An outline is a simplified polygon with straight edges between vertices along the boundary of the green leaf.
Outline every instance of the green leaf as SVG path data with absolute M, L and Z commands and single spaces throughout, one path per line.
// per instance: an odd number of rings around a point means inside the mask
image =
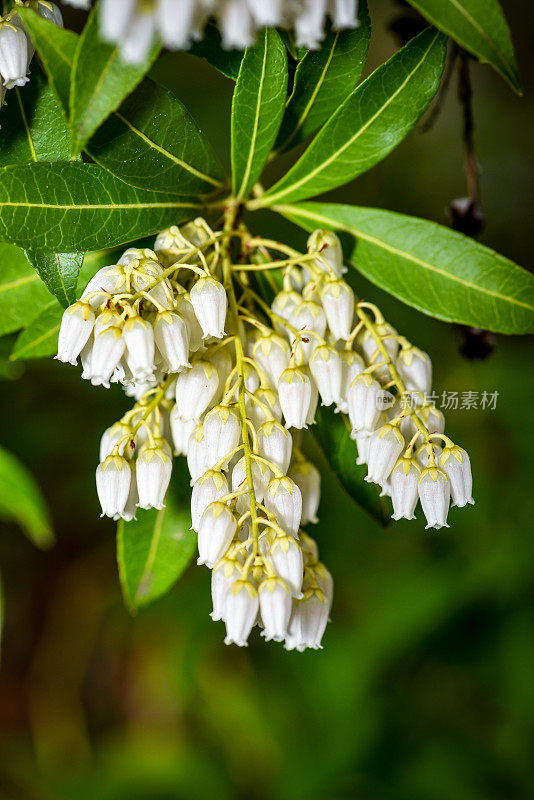
M 190 529 L 190 515 L 183 487 L 188 486 L 188 478 L 183 460 L 175 461 L 173 468 L 173 478 L 166 499 L 166 507 L 160 511 L 154 509 L 147 511 L 138 509 L 137 519 L 127 523 L 123 521 L 119 522 L 117 534 L 117 554 L 121 584 L 125 601 L 132 611 L 148 604 L 168 591 L 189 565 L 196 548 L 196 536 Z
M 28 8 L 20 7 L 16 11 L 21 17 L 41 60 L 49 79 L 50 85 L 56 96 L 66 119 L 69 117 L 69 101 L 72 64 L 79 37 L 73 32 L 59 27 L 53 23 L 41 17 L 34 11 Z
M 244 53 L 237 50 L 227 50 L 222 47 L 220 34 L 217 28 L 212 22 L 205 27 L 203 36 L 201 40 L 193 44 L 189 51 L 193 55 L 206 60 L 209 64 L 213 66 L 226 77 L 236 81 L 238 76 Z
M 389 524 L 390 510 L 388 504 L 385 499 L 380 497 L 376 485 L 368 483 L 364 480 L 368 470 L 366 465 L 356 465 L 357 451 L 356 443 L 350 438 L 350 429 L 346 420 L 343 416 L 337 414 L 330 408 L 319 406 L 316 413 L 316 423 L 312 428 L 313 435 L 324 454 L 330 467 L 349 496 L 381 525 L 385 526 Z
M 309 202 L 294 206 L 281 206 L 276 209 L 292 221 L 310 231 L 318 227 L 326 227 L 341 232 L 345 254 L 357 270 L 374 283 L 409 305 L 433 317 L 506 334 L 534 333 L 534 275 L 484 245 L 436 223 L 384 210 L 334 204 Z
M 431 22 L 454 39 L 463 47 L 483 62 L 489 63 L 510 85 L 515 91 L 521 94 L 521 86 L 509 29 L 500 4 L 497 0 L 408 0 L 412 5 Z
M 221 187 L 224 174 L 210 145 L 182 104 L 171 92 L 147 79 L 126 99 L 119 111 L 112 114 L 85 148 L 94 161 L 131 185 L 179 195 L 205 194 Z
M 18 523 L 31 541 L 39 548 L 45 548 L 50 546 L 54 540 L 50 519 L 39 488 L 31 474 L 23 464 L 5 449 L 0 447 L 0 516 Z
M 442 72 L 445 52 L 445 37 L 431 28 L 424 31 L 371 74 L 345 101 L 324 126 L 297 162 L 280 181 L 266 192 L 261 199 L 250 204 L 250 208 L 282 202 L 291 202 L 327 191 L 348 182 L 380 161 L 406 136 L 424 111 L 437 90 Z
M 87 23 L 79 39 L 72 66 L 70 97 L 71 150 L 75 154 L 79 153 L 96 130 L 133 90 L 144 76 L 159 53 L 160 45 L 155 43 L 146 57 L 140 64 L 128 64 L 122 59 L 118 47 L 104 41 L 100 36 L 98 15 L 99 10 L 96 6 L 89 16 Z
M 28 262 L 24 254 L 18 247 L 0 242 L 0 262 L 1 266 L 0 281 L 0 335 L 11 333 L 20 329 L 38 314 L 41 309 L 50 303 L 50 294 Z
M 34 252 L 26 251 L 26 256 L 52 294 L 56 297 L 65 308 L 76 300 L 76 288 L 80 269 L 83 262 L 83 253 L 66 253 Z
M 282 152 L 302 142 L 318 129 L 339 107 L 357 86 L 365 63 L 371 30 L 370 21 L 366 3 L 361 1 L 358 7 L 359 27 L 353 30 L 337 31 L 330 29 L 320 49 L 314 51 L 310 50 L 299 62 L 296 70 L 292 94 L 287 103 L 284 116 L 276 143 L 276 152 Z
M 272 29 L 265 29 L 259 34 L 257 45 L 246 50 L 241 66 L 232 102 L 232 122 L 231 141 L 233 188 L 234 195 L 238 200 L 246 197 L 259 177 L 268 157 L 276 137 L 283 113 L 287 89 L 287 57 L 286 50 L 277 32 Z
M 99 249 L 131 241 L 156 232 L 161 229 L 189 218 L 201 208 L 197 203 L 131 187 L 99 166 L 79 163 L 36 164 L 7 166 L 0 171 L 0 238 L 17 244 L 26 249 L 68 252 Z

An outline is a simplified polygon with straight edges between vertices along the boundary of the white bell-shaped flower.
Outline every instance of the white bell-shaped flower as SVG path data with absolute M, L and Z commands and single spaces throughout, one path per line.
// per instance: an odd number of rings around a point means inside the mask
M 82 295 L 81 300 L 89 303 L 95 311 L 109 296 L 117 293 L 126 289 L 126 280 L 124 271 L 120 266 L 114 265 L 102 267 L 93 277 L 87 285 Z
M 424 469 L 419 479 L 418 488 L 420 501 L 427 521 L 426 528 L 434 528 L 449 527 L 446 521 L 450 502 L 450 483 L 445 472 L 434 466 L 430 466 Z
M 246 463 L 245 457 L 241 457 L 236 463 L 232 470 L 232 491 L 236 492 L 240 489 L 246 490 L 244 494 L 238 497 L 237 502 L 237 508 L 239 513 L 244 513 L 249 507 L 248 479 Z M 264 497 L 265 492 L 271 478 L 272 474 L 269 468 L 261 462 L 254 460 L 251 463 L 251 472 L 255 496 L 257 501 L 261 503 Z
M 126 266 L 135 260 L 138 261 L 154 261 L 158 264 L 158 259 L 156 254 L 153 250 L 146 248 L 137 248 L 133 247 L 127 249 L 122 255 L 117 262 L 117 265 L 122 266 Z
M 262 635 L 266 641 L 283 641 L 286 635 L 292 608 L 292 598 L 288 586 L 278 577 L 268 577 L 263 580 L 258 589 L 260 612 L 264 629 Z
M 125 506 L 121 514 L 115 514 L 114 518 L 117 522 L 120 518 L 127 522 L 129 522 L 136 518 L 136 514 L 139 502 L 139 498 L 138 493 L 136 477 L 136 467 L 135 462 L 130 462 L 131 476 L 129 492 Z
M 365 465 L 368 463 L 369 455 L 369 450 L 372 434 L 373 436 L 373 431 L 361 430 L 352 433 L 350 437 L 356 441 L 358 453 L 356 461 L 356 465 Z
M 254 41 L 254 29 L 252 16 L 248 7 L 246 0 L 225 0 L 224 4 L 219 4 L 218 13 L 218 17 L 219 27 L 221 31 L 223 48 L 227 50 L 243 50 L 252 45 Z
M 290 367 L 282 373 L 278 385 L 278 391 L 280 403 L 287 427 L 294 427 L 298 429 L 307 427 L 306 420 L 310 406 L 312 394 L 312 388 L 311 381 L 307 374 L 301 369 L 297 367 Z
M 203 426 L 200 422 L 194 429 L 189 438 L 187 453 L 187 463 L 191 478 L 191 487 L 211 466 L 208 461 L 207 446 L 207 442 L 204 436 Z
M 390 394 L 381 388 L 379 382 L 368 373 L 362 373 L 353 380 L 347 396 L 348 412 L 353 432 L 364 430 L 371 431 L 375 430 L 386 401 L 392 398 Z
M 260 382 L 257 371 L 254 366 L 246 362 L 243 365 L 243 375 L 245 388 L 248 392 L 253 393 L 257 391 L 260 385 Z M 237 402 L 239 398 L 239 385 L 237 385 L 235 391 L 232 395 L 233 402 Z
M 293 596 L 297 598 L 302 596 L 303 569 L 304 571 L 302 549 L 298 541 L 291 534 L 287 534 L 283 536 L 277 536 L 271 546 L 270 551 L 270 556 L 274 570 L 277 576 L 283 579 L 288 586 Z
M 63 314 L 58 340 L 58 352 L 55 358 L 65 363 L 76 365 L 78 357 L 91 336 L 95 321 L 95 316 L 92 307 L 87 303 L 78 301 L 67 308 Z
M 199 418 L 212 404 L 219 386 L 219 379 L 216 369 L 209 361 L 197 360 L 192 363 L 191 369 L 178 375 L 176 383 L 176 403 L 179 410 L 179 414 L 182 419 L 190 419 Z
M 399 349 L 399 345 L 397 337 L 397 331 L 388 323 L 380 323 L 375 325 L 375 329 L 381 340 L 387 354 L 393 363 L 395 363 Z M 369 364 L 381 364 L 385 359 L 383 354 L 379 349 L 377 342 L 370 331 L 366 330 L 361 338 L 360 343 L 365 358 Z M 374 374 L 382 380 L 389 380 L 391 376 L 388 365 L 383 365 L 374 370 Z
M 63 27 L 63 20 L 61 12 L 57 5 L 47 0 L 44 2 L 38 2 L 37 11 L 39 16 L 52 22 L 59 27 Z
M 103 39 L 112 42 L 118 42 L 122 40 L 136 13 L 137 7 L 137 0 L 122 0 L 118 6 L 115 0 L 103 0 L 100 4 L 100 32 Z
M 97 491 L 102 510 L 102 516 L 114 517 L 123 513 L 129 496 L 131 477 L 131 469 L 126 459 L 118 455 L 114 456 L 110 455 L 97 467 L 96 474 Z
M 0 23 L 0 74 L 6 89 L 11 89 L 17 86 L 22 87 L 28 82 L 27 72 L 29 61 L 28 40 L 19 16 L 15 14 L 8 19 Z
M 325 283 L 321 295 L 321 300 L 326 316 L 328 326 L 333 336 L 334 340 L 348 340 L 352 329 L 354 314 L 354 305 L 355 301 L 353 289 L 344 281 L 339 279 L 337 280 L 330 280 Z
M 172 472 L 172 457 L 160 447 L 144 447 L 139 454 L 136 462 L 137 484 L 139 496 L 139 507 L 145 509 L 153 508 L 160 509 L 164 508 L 164 501 Z
M 310 372 L 308 368 L 304 368 L 307 374 L 310 379 L 311 389 L 310 403 L 307 414 L 306 419 L 306 426 L 311 425 L 315 423 L 315 417 L 319 400 L 319 392 L 317 385 Z
M 292 439 L 291 435 L 287 429 L 275 420 L 270 420 L 262 424 L 257 433 L 259 451 L 261 456 L 273 464 L 284 473 L 287 472 L 291 458 L 292 450 Z
M 357 0 L 334 0 L 333 7 L 331 8 L 332 24 L 334 30 L 339 30 L 347 28 L 354 28 L 358 27 L 359 23 L 357 15 L 358 5 Z
M 125 343 L 121 329 L 115 326 L 111 326 L 97 332 L 97 328 L 95 327 L 94 345 L 92 349 L 90 366 L 91 382 L 94 385 L 102 385 L 107 388 L 109 388 L 111 376 L 121 360 L 125 349 Z
M 304 301 L 295 309 L 290 318 L 290 324 L 299 334 L 292 333 L 291 338 L 292 344 L 298 353 L 307 364 L 313 352 L 317 346 L 318 342 L 314 333 L 317 333 L 323 339 L 326 331 L 326 318 L 324 310 L 319 304 L 312 301 Z
M 275 315 L 288 322 L 298 305 L 299 306 L 303 298 L 299 293 L 293 290 L 283 290 L 276 295 L 271 306 L 272 311 Z M 275 318 L 274 323 L 275 328 L 280 335 L 291 337 L 290 330 L 284 325 L 282 321 Z
M 368 462 L 368 473 L 365 479 L 368 482 L 376 483 L 382 486 L 386 482 L 402 451 L 406 445 L 398 426 L 387 423 L 372 434 L 369 445 Z
M 203 513 L 212 502 L 219 500 L 227 494 L 229 490 L 226 478 L 222 472 L 218 470 L 209 470 L 196 480 L 192 490 L 191 504 L 192 529 L 198 532 L 199 523 Z
M 418 411 L 418 415 L 429 432 L 434 433 L 443 433 L 445 428 L 445 419 L 443 413 L 431 403 L 425 403 Z
M 408 519 L 415 519 L 414 511 L 418 501 L 418 485 L 421 474 L 421 470 L 417 462 L 414 458 L 404 457 L 398 461 L 393 470 L 390 477 L 390 494 L 393 506 L 393 511 L 392 518 L 398 520 L 403 518 Z
M 442 447 L 433 442 L 429 442 L 422 445 L 417 449 L 416 454 L 417 461 L 423 469 L 434 464 L 435 461 L 436 465 L 442 452 Z
M 190 297 L 189 293 L 181 293 L 176 301 L 176 311 L 184 320 L 187 323 L 189 331 L 189 348 L 191 352 L 196 352 L 203 347 L 202 328 L 196 316 Z
M 175 0 L 158 0 L 156 8 L 157 24 L 164 46 L 172 50 L 183 49 L 187 49 L 190 41 L 190 31 L 194 24 L 198 4 L 196 0 L 182 0 L 178 6 Z
M 259 29 L 266 27 L 277 27 L 280 23 L 282 11 L 282 0 L 247 0 L 248 6 L 256 24 Z
M 174 445 L 174 454 L 187 456 L 190 435 L 198 424 L 198 419 L 184 420 L 179 416 L 179 407 L 174 405 L 170 413 L 170 423 L 172 436 L 172 440 Z
M 204 339 L 211 337 L 222 338 L 225 334 L 224 328 L 228 302 L 226 292 L 222 284 L 212 277 L 200 277 L 191 289 L 190 298 L 197 318 L 201 326 Z
M 289 477 L 293 480 L 300 490 L 302 499 L 302 515 L 301 524 L 305 525 L 309 523 L 318 523 L 317 513 L 319 505 L 321 492 L 321 477 L 319 472 L 310 461 L 298 459 L 291 467 L 289 471 Z
M 236 533 L 237 523 L 233 513 L 225 503 L 218 501 L 213 501 L 203 512 L 198 525 L 198 544 L 199 556 L 197 561 L 198 565 L 205 564 L 211 569 L 225 555 Z
M 364 361 L 359 354 L 352 350 L 343 349 L 340 354 L 342 369 L 342 375 L 340 395 L 340 400 L 337 406 L 337 410 L 348 414 L 348 403 L 347 399 L 350 388 L 354 379 L 364 371 L 365 367 Z
M 309 253 L 318 252 L 319 256 L 315 261 L 316 266 L 325 273 L 339 277 L 346 271 L 343 265 L 343 254 L 340 241 L 336 234 L 331 231 L 323 229 L 317 229 L 312 233 L 308 239 L 307 245 Z M 314 26 L 318 23 L 321 27 L 323 25 L 324 8 L 320 9 L 321 3 L 315 3 L 317 21 Z M 295 22 L 298 37 L 303 35 L 298 32 L 306 23 L 306 14 L 299 14 L 299 18 Z
M 225 644 L 235 644 L 241 647 L 247 646 L 248 638 L 256 620 L 259 608 L 259 600 L 257 591 L 250 581 L 238 579 L 233 584 L 226 597 L 225 614 L 226 636 L 224 640 Z
M 204 434 L 206 441 L 208 463 L 214 465 L 227 457 L 239 444 L 242 432 L 240 419 L 235 409 L 226 405 L 218 405 L 207 413 L 203 423 Z M 228 467 L 227 459 L 222 466 L 223 470 Z
M 154 336 L 157 347 L 163 358 L 166 370 L 170 373 L 177 373 L 190 366 L 189 359 L 189 327 L 186 321 L 177 313 L 166 311 L 158 313 L 154 322 Z
M 410 345 L 401 349 L 397 357 L 396 366 L 399 374 L 409 392 L 420 392 L 424 394 L 430 393 L 432 386 L 432 363 L 428 354 L 413 346 Z
M 467 504 L 475 504 L 472 495 L 472 475 L 470 459 L 466 451 L 458 446 L 445 446 L 439 458 L 439 464 L 448 477 L 450 483 L 452 502 L 452 506 L 463 507 Z
M 130 426 L 121 422 L 118 422 L 106 429 L 101 438 L 100 447 L 100 462 L 103 462 L 112 452 L 116 444 L 122 439 L 117 453 L 122 456 L 129 441 L 127 437 L 131 437 L 132 431 Z
M 154 376 L 154 360 L 155 348 L 153 327 L 149 322 L 136 314 L 125 321 L 123 329 L 123 335 L 126 347 L 126 357 L 129 368 L 135 381 L 151 381 Z
M 153 300 L 154 309 L 150 309 L 152 304 L 148 305 L 149 310 L 160 310 L 160 306 L 166 309 L 172 309 L 174 306 L 174 293 L 171 285 L 168 280 L 163 274 L 164 271 L 162 265 L 153 257 L 134 259 L 130 262 L 126 271 L 130 275 L 131 289 L 134 291 L 142 291 L 144 295 L 143 303 L 150 300 Z
M 210 615 L 213 621 L 223 620 L 225 618 L 226 600 L 229 591 L 240 574 L 238 564 L 235 560 L 228 558 L 224 558 L 217 563 L 212 572 L 211 585 L 211 592 L 213 609 Z
M 329 612 L 329 605 L 321 591 L 312 591 L 303 599 L 295 601 L 286 639 L 285 650 L 295 649 L 301 652 L 308 648 L 313 649 L 321 649 L 321 643 L 328 620 Z
M 328 345 L 319 345 L 314 351 L 310 359 L 310 370 L 317 385 L 318 390 L 321 397 L 322 405 L 329 406 L 334 403 L 339 404 L 341 397 L 342 373 L 342 361 L 339 353 L 335 348 Z
M 277 334 L 273 333 L 257 339 L 252 350 L 252 356 L 258 363 L 262 370 L 266 373 L 274 387 L 276 387 L 283 371 L 289 367 L 290 351 L 288 341 Z
M 260 388 L 253 393 L 254 397 L 247 397 L 246 405 L 248 418 L 251 420 L 255 428 L 259 428 L 265 422 L 274 419 L 279 422 L 282 420 L 282 411 L 277 393 L 273 390 Z
M 293 536 L 298 537 L 298 532 L 302 517 L 302 495 L 296 483 L 287 476 L 279 478 L 274 478 L 269 484 L 265 493 L 265 497 L 264 501 L 266 508 L 273 513 L 279 526 L 285 531 Z

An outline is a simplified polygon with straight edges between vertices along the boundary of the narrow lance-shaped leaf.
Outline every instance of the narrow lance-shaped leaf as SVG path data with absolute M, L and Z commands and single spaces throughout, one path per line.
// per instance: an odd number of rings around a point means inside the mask
M 50 519 L 39 488 L 30 472 L 16 457 L 3 448 L 0 448 L 0 516 L 18 523 L 28 537 L 37 547 L 44 548 L 50 546 L 53 541 L 53 535 Z
M 459 44 L 483 62 L 489 63 L 511 86 L 516 92 L 521 93 L 521 86 L 509 29 L 502 9 L 498 0 L 408 0 L 411 4 L 432 23 L 456 40 Z
M 86 146 L 86 150 L 97 163 L 131 185 L 181 195 L 207 194 L 221 187 L 224 174 L 211 146 L 179 100 L 169 91 L 146 78 L 123 104 L 101 127 Z
M 419 119 L 437 90 L 442 72 L 445 52 L 445 37 L 431 27 L 416 37 L 359 85 L 324 126 L 297 162 L 279 182 L 272 187 L 258 200 L 252 203 L 251 207 L 298 200 L 324 192 L 346 183 L 372 167 L 398 145 Z
M 98 166 L 79 163 L 38 163 L 29 165 L 13 165 L 0 170 L 0 237 L 31 250 L 93 250 L 129 242 L 173 224 L 178 224 L 199 211 L 202 207 L 196 202 L 131 187 Z
M 272 29 L 265 29 L 259 34 L 257 43 L 254 47 L 248 48 L 242 62 L 232 102 L 232 125 L 231 138 L 233 193 L 238 200 L 246 197 L 259 177 L 268 157 L 276 137 L 283 114 L 287 88 L 287 57 L 286 50 L 277 32 Z
M 339 31 L 330 29 L 319 50 L 310 50 L 299 62 L 296 70 L 292 94 L 288 101 L 279 133 L 275 144 L 277 152 L 282 152 L 300 143 L 317 130 L 339 107 L 357 86 L 365 63 L 371 30 L 369 16 L 366 2 L 360 2 L 358 8 L 359 27 L 352 30 Z
M 332 409 L 319 406 L 316 413 L 316 423 L 313 427 L 312 431 L 315 438 L 326 458 L 330 467 L 349 496 L 379 523 L 384 526 L 388 524 L 390 515 L 387 502 L 379 496 L 378 486 L 366 482 L 367 467 L 363 465 L 357 465 L 356 460 L 358 452 L 356 444 L 350 437 L 350 428 L 343 417 L 334 413 Z
M 366 278 L 409 305 L 433 317 L 506 334 L 534 333 L 534 275 L 480 243 L 436 223 L 384 210 L 334 204 L 309 202 L 294 206 L 278 207 L 278 211 L 307 230 L 323 227 L 338 231 L 342 234 L 345 255 Z
M 189 565 L 196 548 L 196 535 L 189 530 L 191 522 L 185 494 L 179 487 L 189 485 L 183 461 L 176 461 L 173 467 L 173 477 L 166 499 L 166 507 L 161 510 L 137 510 L 137 519 L 127 523 L 122 521 L 118 524 L 117 539 L 117 554 L 121 584 L 125 601 L 132 611 L 148 604 L 168 591 Z
M 104 41 L 100 36 L 98 16 L 99 9 L 95 7 L 89 16 L 87 23 L 79 39 L 72 67 L 70 98 L 71 149 L 74 154 L 78 154 L 97 129 L 134 89 L 146 73 L 157 56 L 160 48 L 158 44 L 154 45 L 140 64 L 129 64 L 122 59 L 118 47 Z
M 40 311 L 50 303 L 51 298 L 49 293 L 37 274 L 32 268 L 22 251 L 16 246 L 0 242 L 0 336 L 17 331 L 32 320 Z

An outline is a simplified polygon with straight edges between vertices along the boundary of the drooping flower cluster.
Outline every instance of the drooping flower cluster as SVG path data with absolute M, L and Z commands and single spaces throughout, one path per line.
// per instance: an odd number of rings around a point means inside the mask
M 231 209 L 223 230 L 213 231 L 203 219 L 161 232 L 151 250 L 128 249 L 117 264 L 102 268 L 87 285 L 80 300 L 65 311 L 59 337 L 58 359 L 75 364 L 80 355 L 84 377 L 97 386 L 119 381 L 137 402 L 102 438 L 96 484 L 104 515 L 131 520 L 138 509 L 162 508 L 171 476 L 173 455 L 185 455 L 191 476 L 191 526 L 198 534 L 198 562 L 212 569 L 213 618 L 226 622 L 226 643 L 246 644 L 253 625 L 261 624 L 266 640 L 284 641 L 287 649 L 319 648 L 328 619 L 333 589 L 332 577 L 319 561 L 316 542 L 301 527 L 317 521 L 321 475 L 300 449 L 300 432 L 314 421 L 318 400 L 343 415 L 358 447 L 358 463 L 368 465 L 368 478 L 392 498 L 394 518 L 412 518 L 419 498 L 429 527 L 445 526 L 450 500 L 459 507 L 472 501 L 469 457 L 443 434 L 443 415 L 425 398 L 431 387 L 431 359 L 395 332 L 374 305 L 359 301 L 343 278 L 342 248 L 335 234 L 320 229 L 311 234 L 306 255 L 279 243 L 253 236 L 242 226 L 234 227 Z M 258 275 L 277 290 L 270 306 L 259 291 Z M 281 289 L 271 276 L 281 275 Z
M 34 48 L 31 40 L 24 27 L 20 16 L 17 12 L 17 7 L 29 7 L 33 9 L 41 16 L 59 26 L 63 25 L 61 12 L 55 4 L 46 0 L 15 0 L 15 5 L 9 13 L 0 19 L 0 75 L 2 82 L 0 88 L 0 107 L 4 99 L 5 90 L 23 86 L 30 80 L 27 75 L 29 64 L 34 54 Z
M 357 0 L 332 0 L 328 3 L 323 0 L 119 0 L 101 0 L 100 7 L 101 32 L 104 39 L 119 44 L 124 59 L 132 63 L 141 62 L 145 57 L 155 36 L 159 36 L 166 47 L 176 50 L 187 49 L 193 42 L 202 38 L 206 23 L 212 16 L 216 20 L 221 32 L 223 46 L 227 49 L 244 49 L 254 43 L 258 31 L 264 27 L 294 28 L 297 46 L 317 49 L 325 36 L 325 22 L 328 14 L 335 29 L 355 28 L 358 24 L 357 11 Z M 70 4 L 82 8 L 88 8 L 91 0 L 64 0 Z

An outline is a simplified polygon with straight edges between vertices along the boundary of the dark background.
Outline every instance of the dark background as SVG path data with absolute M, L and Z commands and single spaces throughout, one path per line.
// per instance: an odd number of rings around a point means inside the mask
M 522 800 L 533 796 L 534 660 L 532 481 L 532 353 L 529 340 L 496 336 L 496 350 L 486 361 L 466 361 L 457 353 L 464 336 L 458 328 L 434 321 L 385 296 L 355 273 L 351 278 L 360 295 L 377 302 L 394 325 L 434 358 L 436 391 L 499 392 L 496 410 L 460 410 L 447 412 L 447 433 L 471 453 L 476 506 L 450 512 L 451 529 L 426 532 L 421 518 L 382 530 L 350 501 L 318 459 L 325 480 L 320 523 L 313 532 L 335 580 L 335 600 L 322 651 L 297 654 L 263 642 L 254 631 L 248 650 L 224 647 L 222 624 L 210 622 L 209 571 L 192 566 L 167 596 L 133 619 L 122 605 L 116 567 L 113 523 L 100 519 L 93 482 L 100 435 L 129 405 L 119 389 L 99 390 L 80 380 L 78 371 L 53 361 L 29 363 L 16 380 L 0 383 L 1 442 L 33 470 L 50 504 L 58 543 L 47 553 L 35 551 L 15 526 L 2 526 L 0 549 L 6 607 L 0 686 L 0 797 L 12 800 L 166 800 L 177 798 L 424 800 Z M 503 0 L 514 36 L 525 95 L 518 99 L 489 67 L 472 63 L 477 152 L 481 170 L 481 199 L 488 222 L 481 240 L 528 268 L 532 267 L 533 6 L 524 0 Z M 331 199 L 398 210 L 446 223 L 449 202 L 466 193 L 456 73 L 441 113 L 430 133 L 417 128 L 387 160 L 357 181 L 330 195 Z M 184 55 L 165 55 L 154 71 L 156 79 L 173 86 L 227 163 L 231 83 L 199 61 Z M 388 30 L 400 7 L 384 0 L 369 3 L 374 27 L 368 70 L 387 58 L 399 44 Z M 267 213 L 249 219 L 250 227 L 302 246 L 303 232 Z M 78 24 L 83 17 L 71 10 L 69 23 Z

